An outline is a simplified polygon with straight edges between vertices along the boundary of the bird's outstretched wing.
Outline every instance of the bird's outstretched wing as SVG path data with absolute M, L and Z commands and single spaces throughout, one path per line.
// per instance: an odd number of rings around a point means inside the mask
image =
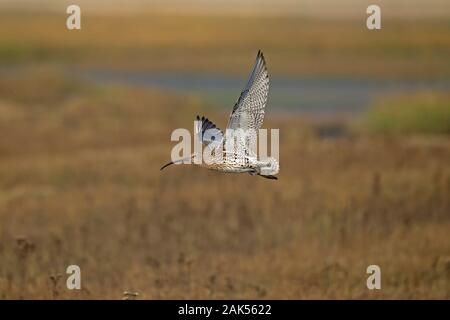
M 195 132 L 199 140 L 203 144 L 204 148 L 213 142 L 219 142 L 223 139 L 223 134 L 221 130 L 213 123 L 207 118 L 203 116 L 201 118 L 197 115 L 196 121 Z
M 268 96 L 269 86 L 269 78 L 264 57 L 262 52 L 258 51 L 255 63 L 251 73 L 247 84 L 233 108 L 230 117 L 227 128 L 236 130 L 237 129 L 249 130 L 248 129 L 258 130 L 261 126 L 264 120 L 265 108 Z

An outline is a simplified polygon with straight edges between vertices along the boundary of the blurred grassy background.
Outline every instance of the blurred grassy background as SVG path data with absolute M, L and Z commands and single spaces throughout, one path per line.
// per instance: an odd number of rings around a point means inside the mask
M 363 18 L 295 15 L 280 12 L 276 14 L 203 13 L 180 9 L 158 13 L 146 11 L 121 13 L 86 10 L 82 12 L 82 31 L 65 30 L 65 6 L 51 2 L 49 11 L 7 7 L 0 15 L 0 298 L 50 299 L 55 298 L 121 298 L 123 291 L 138 291 L 141 298 L 450 298 L 450 179 L 449 98 L 446 92 L 395 93 L 376 100 L 367 115 L 310 118 L 269 104 L 264 128 L 280 128 L 281 175 L 277 182 L 244 175 L 229 175 L 188 167 L 175 167 L 161 174 L 159 167 L 170 158 L 170 133 L 177 127 L 191 128 L 194 115 L 205 113 L 222 127 L 230 110 L 220 109 L 195 94 L 130 85 L 92 83 L 76 76 L 67 70 L 97 68 L 149 72 L 198 72 L 246 75 L 257 49 L 264 49 L 271 75 L 326 77 L 346 76 L 396 80 L 409 79 L 449 81 L 450 23 L 443 14 L 419 19 L 393 17 L 383 20 L 383 31 L 368 32 Z M 82 291 L 65 290 L 65 267 L 77 263 L 82 269 Z M 382 291 L 369 291 L 366 287 L 366 266 L 377 263 L 382 269 Z
M 450 134 L 450 99 L 448 94 L 424 93 L 387 98 L 383 101 L 376 103 L 368 114 L 368 125 L 372 131 L 382 133 L 425 133 Z
M 26 62 L 61 63 L 154 71 L 184 71 L 247 74 L 249 56 L 253 57 L 258 49 L 262 48 L 270 58 L 271 73 L 298 75 L 349 75 L 407 77 L 449 77 L 450 66 L 448 62 L 450 25 L 449 20 L 383 20 L 384 30 L 372 32 L 365 27 L 365 13 L 362 19 L 334 20 L 303 17 L 273 16 L 188 15 L 180 13 L 166 14 L 120 14 L 110 16 L 87 12 L 83 14 L 81 31 L 70 31 L 65 28 L 66 15 L 37 13 L 2 13 L 0 17 L 2 21 L 0 55 L 2 63 L 22 63 Z

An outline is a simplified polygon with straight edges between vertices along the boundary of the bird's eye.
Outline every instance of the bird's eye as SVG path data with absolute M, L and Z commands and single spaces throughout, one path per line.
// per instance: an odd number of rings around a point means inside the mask
M 215 140 L 215 136 L 212 136 L 211 139 L 213 142 Z

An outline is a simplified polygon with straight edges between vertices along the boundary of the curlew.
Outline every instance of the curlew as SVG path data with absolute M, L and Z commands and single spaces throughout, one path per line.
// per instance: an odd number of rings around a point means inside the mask
M 269 88 L 269 78 L 265 60 L 262 52 L 258 51 L 257 57 L 247 83 L 234 106 L 229 119 L 225 134 L 212 122 L 207 118 L 197 116 L 195 124 L 195 133 L 203 148 L 209 151 L 208 161 L 204 161 L 203 154 L 196 152 L 192 153 L 189 157 L 169 162 L 160 169 L 161 170 L 172 164 L 183 163 L 193 161 L 194 164 L 210 169 L 230 173 L 248 173 L 252 175 L 258 175 L 270 179 L 277 179 L 276 175 L 279 171 L 278 161 L 273 157 L 268 157 L 264 159 L 259 159 L 255 151 L 257 132 L 263 123 Z

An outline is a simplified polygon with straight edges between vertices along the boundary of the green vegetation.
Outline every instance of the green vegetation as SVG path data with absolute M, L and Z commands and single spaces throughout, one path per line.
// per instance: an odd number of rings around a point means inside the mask
M 368 126 L 373 132 L 380 133 L 433 133 L 450 134 L 450 95 L 441 93 L 420 93 L 418 94 L 406 95 L 388 98 L 377 103 L 369 110 L 367 117 Z

